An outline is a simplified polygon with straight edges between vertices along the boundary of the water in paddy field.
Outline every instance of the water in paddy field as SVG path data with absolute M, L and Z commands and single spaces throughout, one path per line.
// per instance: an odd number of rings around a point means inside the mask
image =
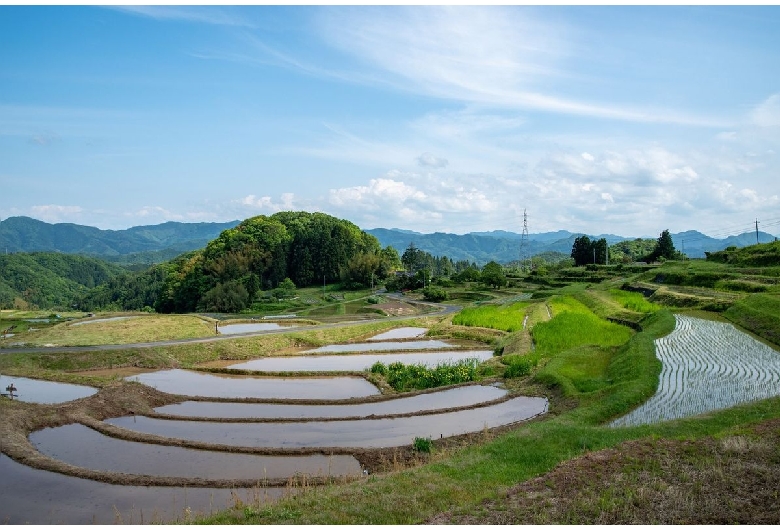
M 728 323 L 718 322 L 682 315 L 675 315 L 676 326 L 672 333 L 655 341 L 657 356 L 662 365 L 658 388 L 655 394 L 646 402 L 626 415 L 613 421 L 610 425 L 614 427 L 650 424 L 669 420 L 689 417 L 716 410 L 728 408 L 739 404 L 780 395 L 780 352 L 762 343 Z
M 401 328 L 396 328 L 367 339 L 369 341 L 374 341 L 395 340 L 415 338 L 423 336 L 427 332 L 427 328 L 413 327 L 399 327 Z
M 19 377 L 0 375 L 0 393 L 7 394 L 6 387 L 13 384 L 16 389 L 13 399 L 26 402 L 44 404 L 55 404 L 90 396 L 97 393 L 97 389 L 93 387 L 25 378 Z
M 286 328 L 292 328 L 297 326 L 291 325 L 282 325 L 275 323 L 241 323 L 239 324 L 230 324 L 217 327 L 219 333 L 224 335 L 248 333 L 281 329 Z
M 472 351 L 452 351 L 421 353 L 326 355 L 308 355 L 269 357 L 263 358 L 228 366 L 227 368 L 272 372 L 321 371 L 361 371 L 368 370 L 375 362 L 380 362 L 386 365 L 397 362 L 407 365 L 418 364 L 430 367 L 434 367 L 442 363 L 449 362 L 453 363 L 471 358 L 476 359 L 480 362 L 492 358 L 494 352 L 487 350 L 476 350 Z
M 394 351 L 424 349 L 440 349 L 453 347 L 452 345 L 440 340 L 425 340 L 423 341 L 383 342 L 329 345 L 305 351 L 302 353 L 341 353 L 371 351 Z
M 77 326 L 105 322 L 125 320 L 133 318 L 138 318 L 134 316 L 119 316 L 115 317 L 102 318 L 73 323 L 68 326 Z
M 177 369 L 172 369 L 130 376 L 126 380 L 137 381 L 167 393 L 206 397 L 233 398 L 284 399 L 345 399 L 377 395 L 380 391 L 373 385 L 360 377 L 323 377 L 279 378 L 213 374 Z
M 445 413 L 400 418 L 276 423 L 231 423 L 227 425 L 216 422 L 156 419 L 143 416 L 117 418 L 106 420 L 109 424 L 140 432 L 174 438 L 232 446 L 283 448 L 318 447 L 347 447 L 372 448 L 393 447 L 411 444 L 416 437 L 440 438 L 475 432 L 526 420 L 546 412 L 548 403 L 545 398 L 519 397 L 501 403 L 478 408 Z
M 382 416 L 413 413 L 443 409 L 473 406 L 502 398 L 507 394 L 505 390 L 492 386 L 472 385 L 412 396 L 400 397 L 378 402 L 349 405 L 310 405 L 212 402 L 202 401 L 191 401 L 159 407 L 154 412 L 169 415 L 187 417 L 222 418 L 345 418 L 367 417 L 371 415 Z
M 94 470 L 167 477 L 249 480 L 257 480 L 292 477 L 297 474 L 317 477 L 332 476 L 361 475 L 360 463 L 351 455 L 324 455 L 272 456 L 219 452 L 135 442 L 109 437 L 80 424 L 71 424 L 54 428 L 47 428 L 31 433 L 29 440 L 41 453 L 72 465 Z M 229 423 L 223 427 L 229 429 Z
M 220 488 L 198 488 L 113 485 L 32 468 L 15 462 L 4 454 L 0 454 L 0 475 L 4 483 L 0 503 L 0 524 L 110 524 L 114 523 L 135 524 L 158 522 L 182 522 L 196 515 L 205 515 L 233 507 L 238 499 L 245 503 L 266 502 L 281 497 L 286 491 L 282 488 L 236 489 Z

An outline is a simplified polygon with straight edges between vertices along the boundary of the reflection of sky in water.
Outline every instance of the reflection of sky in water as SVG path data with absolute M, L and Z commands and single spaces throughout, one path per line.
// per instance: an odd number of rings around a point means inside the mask
M 427 340 L 423 341 L 389 342 L 342 344 L 330 345 L 321 347 L 303 352 L 304 353 L 331 353 L 348 352 L 371 351 L 392 351 L 422 349 L 432 349 L 451 348 L 452 345 L 440 340 Z
M 228 368 L 235 369 L 276 372 L 313 371 L 363 371 L 369 369 L 375 362 L 380 362 L 386 365 L 396 362 L 400 362 L 406 365 L 419 364 L 431 367 L 447 362 L 455 362 L 470 358 L 477 358 L 480 362 L 492 358 L 494 352 L 485 350 L 475 351 L 453 351 L 422 353 L 374 354 L 339 355 L 329 355 L 323 356 L 305 355 L 282 357 L 268 357 L 228 366 Z
M 227 403 L 192 401 L 158 407 L 155 411 L 159 413 L 188 417 L 229 418 L 337 418 L 391 415 L 450 408 L 465 407 L 502 398 L 507 394 L 505 390 L 492 386 L 473 385 L 413 396 L 400 397 L 380 402 L 349 405 L 304 405 L 282 404 L 240 403 Z
M 189 508 L 193 514 L 207 514 L 233 507 L 235 503 L 234 494 L 244 502 L 249 503 L 258 495 L 261 500 L 277 499 L 285 492 L 283 488 L 257 490 L 239 489 L 197 488 L 113 485 L 32 468 L 19 464 L 0 452 L 0 476 L 8 487 L 4 487 L 0 504 L 0 522 L 13 525 L 30 524 L 132 524 L 183 521 L 185 509 Z
M 212 479 L 242 479 L 285 478 L 293 476 L 297 473 L 313 476 L 340 476 L 361 474 L 361 466 L 352 455 L 329 455 L 273 456 L 208 451 L 127 441 L 106 436 L 80 424 L 71 424 L 54 428 L 48 428 L 32 433 L 29 438 L 40 452 L 58 460 L 80 467 L 105 471 L 187 478 L 200 477 Z
M 217 328 L 220 334 L 235 334 L 274 330 L 284 328 L 290 328 L 296 326 L 283 326 L 276 323 L 244 323 L 240 324 L 231 324 L 220 326 Z
M 173 369 L 130 376 L 125 379 L 132 381 L 138 381 L 161 391 L 176 394 L 207 397 L 240 398 L 319 399 L 346 399 L 354 397 L 364 397 L 379 394 L 379 390 L 373 385 L 360 377 L 304 378 L 281 378 L 237 376 L 204 373 L 177 369 Z
M 399 327 L 401 328 L 396 328 L 367 339 L 369 341 L 392 340 L 415 338 L 423 335 L 427 330 L 426 328 L 414 327 Z
M 0 392 L 7 393 L 6 387 L 13 383 L 17 390 L 14 393 L 14 399 L 21 401 L 33 403 L 48 404 L 60 403 L 86 397 L 95 394 L 98 390 L 92 387 L 86 386 L 63 383 L 9 376 L 0 375 Z
M 519 397 L 497 404 L 479 408 L 446 413 L 404 418 L 317 422 L 265 423 L 238 423 L 222 424 L 214 422 L 157 419 L 141 416 L 110 419 L 107 423 L 136 431 L 168 437 L 234 446 L 271 447 L 278 448 L 313 447 L 391 447 L 411 444 L 416 437 L 438 438 L 480 431 L 485 428 L 492 428 L 528 419 L 547 411 L 547 399 L 532 397 Z

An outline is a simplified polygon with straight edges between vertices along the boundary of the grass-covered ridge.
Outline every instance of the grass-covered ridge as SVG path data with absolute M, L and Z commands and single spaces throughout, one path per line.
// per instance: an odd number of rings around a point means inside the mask
M 625 343 L 631 335 L 631 330 L 623 326 L 609 322 L 598 317 L 585 305 L 570 296 L 555 296 L 549 302 L 552 311 L 553 317 L 550 321 L 537 324 L 531 332 L 536 345 L 536 352 L 543 357 L 550 357 L 569 349 L 580 346 L 591 345 L 604 347 L 615 346 Z
M 483 327 L 497 329 L 509 332 L 517 331 L 523 329 L 523 321 L 529 304 L 525 302 L 517 302 L 510 305 L 501 305 L 487 304 L 474 307 L 469 307 L 465 308 L 452 318 L 452 323 L 457 325 Z

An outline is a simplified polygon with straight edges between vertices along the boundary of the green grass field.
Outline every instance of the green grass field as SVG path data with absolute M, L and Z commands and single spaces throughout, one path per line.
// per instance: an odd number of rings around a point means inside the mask
M 509 332 L 517 331 L 523 329 L 523 321 L 526 314 L 527 302 L 517 302 L 510 305 L 499 305 L 487 304 L 476 307 L 465 308 L 453 317 L 453 324 L 458 325 L 493 328 Z

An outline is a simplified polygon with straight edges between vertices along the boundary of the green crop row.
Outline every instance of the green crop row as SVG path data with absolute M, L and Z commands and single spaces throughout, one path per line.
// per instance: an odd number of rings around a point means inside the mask
M 554 316 L 550 321 L 537 323 L 532 330 L 532 334 L 538 355 L 545 357 L 550 357 L 572 348 L 589 345 L 605 347 L 618 346 L 627 342 L 631 336 L 631 330 L 623 326 L 606 321 L 598 317 L 583 304 L 570 297 L 555 297 L 549 302 Z
M 525 314 L 525 309 L 529 304 L 525 302 L 517 302 L 507 306 L 487 305 L 471 308 L 466 308 L 453 317 L 452 324 L 459 325 L 491 328 L 511 332 L 521 330 L 523 326 L 523 321 Z
M 659 309 L 661 307 L 649 301 L 640 293 L 636 292 L 626 291 L 618 289 L 610 289 L 609 292 L 610 296 L 627 309 L 641 313 L 651 313 Z

